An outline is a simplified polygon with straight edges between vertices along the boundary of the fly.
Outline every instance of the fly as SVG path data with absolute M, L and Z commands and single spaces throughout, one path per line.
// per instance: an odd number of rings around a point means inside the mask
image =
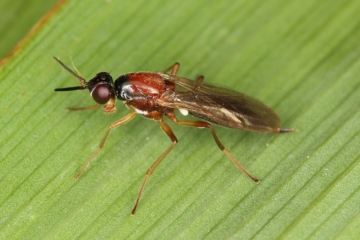
M 171 140 L 171 144 L 150 167 L 147 171 L 131 214 L 135 214 L 140 199 L 149 177 L 165 157 L 174 147 L 178 141 L 169 125 L 163 119 L 164 115 L 177 125 L 209 129 L 219 149 L 248 177 L 256 183 L 261 182 L 245 170 L 220 141 L 211 123 L 225 127 L 256 132 L 286 133 L 294 131 L 294 129 L 280 128 L 280 120 L 274 111 L 258 100 L 230 89 L 203 83 L 204 76 L 198 77 L 196 81 L 176 76 L 181 64 L 176 63 L 162 72 L 134 72 L 121 75 L 114 81 L 110 74 L 106 72 L 99 72 L 95 77 L 88 81 L 73 71 L 58 59 L 54 57 L 56 61 L 70 73 L 79 80 L 81 86 L 62 88 L 56 88 L 55 91 L 89 90 L 91 96 L 95 101 L 97 105 L 78 108 L 67 108 L 72 111 L 96 109 L 103 105 L 103 111 L 110 114 L 116 110 L 115 104 L 116 98 L 122 101 L 131 111 L 124 117 L 116 121 L 109 126 L 97 149 L 88 159 L 77 175 L 76 180 L 80 177 L 91 161 L 102 148 L 111 130 L 129 122 L 138 114 L 156 121 Z M 175 108 L 185 115 L 190 114 L 204 121 L 178 120 L 174 112 Z

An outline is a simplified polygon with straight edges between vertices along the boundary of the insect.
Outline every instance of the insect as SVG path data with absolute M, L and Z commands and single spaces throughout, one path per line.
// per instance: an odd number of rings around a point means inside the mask
M 97 109 L 103 104 L 103 111 L 110 114 L 116 110 L 115 104 L 116 98 L 121 101 L 131 110 L 129 114 L 111 124 L 108 128 L 98 147 L 88 159 L 77 175 L 76 180 L 80 177 L 91 161 L 102 148 L 111 130 L 129 122 L 138 114 L 146 118 L 155 120 L 170 139 L 172 143 L 158 158 L 147 171 L 131 214 L 135 214 L 140 199 L 149 177 L 169 152 L 174 148 L 178 141 L 169 125 L 163 120 L 164 116 L 177 125 L 209 129 L 219 149 L 247 176 L 256 183 L 261 182 L 245 170 L 220 141 L 211 123 L 225 127 L 256 132 L 284 133 L 293 131 L 294 129 L 280 128 L 280 119 L 271 109 L 261 102 L 244 94 L 225 88 L 203 83 L 204 77 L 200 75 L 196 81 L 176 76 L 181 64 L 176 63 L 162 72 L 132 72 L 120 76 L 114 81 L 110 74 L 106 72 L 101 72 L 88 81 L 73 71 L 58 59 L 54 57 L 57 62 L 70 73 L 79 80 L 80 86 L 61 88 L 56 88 L 55 91 L 89 90 L 91 96 L 95 101 L 97 105 L 78 108 L 67 108 L 72 111 Z M 179 109 L 181 113 L 185 115 L 190 114 L 204 121 L 177 120 L 174 109 Z

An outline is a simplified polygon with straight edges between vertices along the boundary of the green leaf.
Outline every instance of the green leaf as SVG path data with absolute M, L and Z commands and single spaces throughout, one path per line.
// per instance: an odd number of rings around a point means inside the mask
M 39 19 L 45 13 L 53 6 L 56 1 L 55 0 L 29 1 L 6 1 L 0 1 L 0 19 L 1 17 L 0 28 L 1 43 L 0 52 L 0 59 L 7 55 L 11 49 L 15 47 L 16 43 L 23 38 L 26 34 Z
M 175 238 L 190 239 L 250 239 L 327 239 L 331 238 L 354 239 L 360 237 L 360 182 L 360 110 L 360 62 L 359 1 L 259 1 L 217 1 L 189 1 L 64 1 L 48 15 L 35 31 L 2 66 L 0 73 L 0 132 L 0 213 L 0 239 L 171 239 Z M 51 58 L 57 56 L 72 68 L 72 61 L 85 79 L 89 79 L 99 72 L 108 71 L 115 77 L 130 71 L 161 71 L 177 61 L 181 63 L 180 76 L 194 79 L 204 73 L 206 82 L 230 87 L 261 100 L 275 110 L 281 118 L 283 127 L 294 127 L 298 131 L 288 134 L 259 134 L 215 127 L 221 141 L 246 169 L 262 181 L 256 185 L 237 169 L 216 146 L 208 130 L 181 127 L 170 124 L 180 142 L 158 167 L 150 178 L 134 217 L 130 214 L 147 169 L 171 143 L 156 122 L 138 116 L 131 122 L 111 132 L 104 147 L 77 182 L 74 177 L 88 158 L 96 149 L 108 126 L 129 112 L 121 102 L 117 102 L 117 113 L 108 115 L 98 111 L 67 112 L 65 108 L 94 105 L 86 92 L 53 92 L 56 87 L 76 86 L 76 80 Z

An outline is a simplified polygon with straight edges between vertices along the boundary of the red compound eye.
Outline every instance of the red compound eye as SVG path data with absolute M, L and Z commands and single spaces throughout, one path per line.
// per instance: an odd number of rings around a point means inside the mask
M 97 86 L 96 86 L 91 93 L 92 96 L 95 101 L 100 104 L 104 104 L 108 102 L 109 101 L 111 97 L 111 93 L 110 89 L 107 85 L 101 84 Z

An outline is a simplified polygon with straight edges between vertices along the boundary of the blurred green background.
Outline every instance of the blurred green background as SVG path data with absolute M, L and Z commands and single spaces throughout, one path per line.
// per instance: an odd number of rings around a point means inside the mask
M 0 2 L 0 35 L 1 37 L 0 58 L 2 58 L 23 38 L 28 33 L 35 23 L 41 19 L 43 15 L 53 7 L 57 1 L 53 0 L 19 1 L 9 1 L 5 0 Z

